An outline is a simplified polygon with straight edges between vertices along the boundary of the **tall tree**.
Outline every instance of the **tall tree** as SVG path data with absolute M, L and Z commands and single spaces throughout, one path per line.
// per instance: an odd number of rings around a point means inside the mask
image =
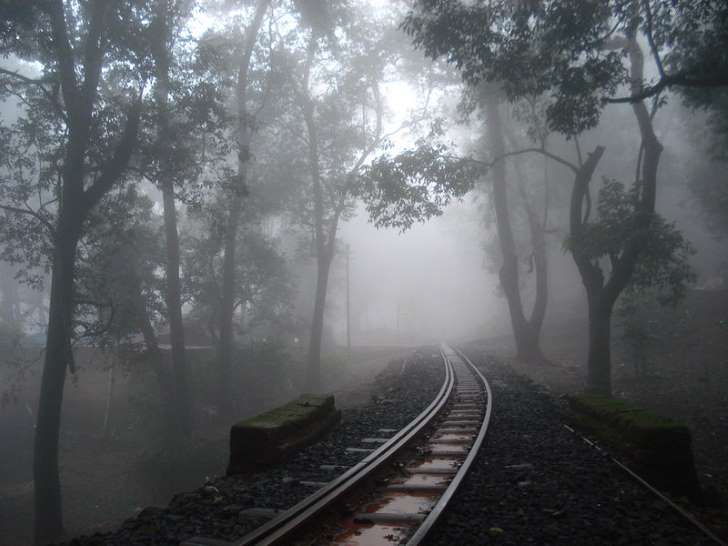
M 677 2 L 677 10 L 660 1 L 599 3 L 567 2 L 554 3 L 478 2 L 467 4 L 435 0 L 418 1 L 404 23 L 405 29 L 432 56 L 445 55 L 460 68 L 465 80 L 473 85 L 482 81 L 500 81 L 510 100 L 532 95 L 545 95 L 551 98 L 547 111 L 548 127 L 572 138 L 598 123 L 604 104 L 611 102 L 631 103 L 639 130 L 638 174 L 628 209 L 630 215 L 621 219 L 632 227 L 628 234 L 604 223 L 615 218 L 607 208 L 624 203 L 614 185 L 604 195 L 597 231 L 587 222 L 591 209 L 589 183 L 605 149 L 600 146 L 577 166 L 542 149 L 523 150 L 545 154 L 574 170 L 575 178 L 571 204 L 569 245 L 587 291 L 590 319 L 588 370 L 588 389 L 609 395 L 612 389 L 609 350 L 611 311 L 617 298 L 633 277 L 641 256 L 646 256 L 650 239 L 668 226 L 655 215 L 657 175 L 661 146 L 654 133 L 651 116 L 643 100 L 670 86 L 724 85 L 722 77 L 683 65 L 674 77 L 666 74 L 662 57 L 681 58 L 670 46 L 679 43 L 690 47 L 685 28 L 693 28 L 702 38 L 719 36 L 721 18 L 725 18 L 726 8 L 718 2 L 703 2 L 700 9 L 692 9 L 689 2 Z M 661 78 L 652 86 L 644 81 L 644 59 L 636 36 L 644 35 Z M 596 238 L 599 230 L 608 228 L 627 237 L 608 245 Z M 662 257 L 662 264 L 670 264 L 683 247 L 681 239 L 672 238 L 674 245 Z M 623 82 L 629 85 L 629 96 L 619 96 Z M 609 258 L 606 274 L 600 259 Z M 623 64 L 623 50 L 629 61 Z
M 187 379 L 184 332 L 181 307 L 180 264 L 179 239 L 177 225 L 176 205 L 172 158 L 169 148 L 173 138 L 170 125 L 171 110 L 169 106 L 171 57 L 174 46 L 174 31 L 179 28 L 174 19 L 179 17 L 191 7 L 185 2 L 169 2 L 169 0 L 158 0 L 155 7 L 154 20 L 150 28 L 151 51 L 155 65 L 155 96 L 157 109 L 158 139 L 159 167 L 156 181 L 162 192 L 163 202 L 164 229 L 166 242 L 166 304 L 169 323 L 172 367 L 174 371 L 176 428 L 177 433 L 181 436 L 189 433 L 191 416 L 189 391 Z
M 31 210 L 11 204 L 4 207 L 5 213 L 31 217 L 49 231 L 52 244 L 52 274 L 48 331 L 36 425 L 34 461 L 35 511 L 35 537 L 38 544 L 57 537 L 63 529 L 58 456 L 60 421 L 66 370 L 72 363 L 70 339 L 75 305 L 74 296 L 77 247 L 90 213 L 102 197 L 123 178 L 136 144 L 143 82 L 139 67 L 144 53 L 135 50 L 130 41 L 141 27 L 140 12 L 133 2 L 94 1 L 80 4 L 58 0 L 40 3 L 11 2 L 3 5 L 0 49 L 5 56 L 12 55 L 40 66 L 41 74 L 28 76 L 12 70 L 1 69 L 3 96 L 18 96 L 23 104 L 21 118 L 10 131 L 18 138 L 28 138 L 35 150 L 42 150 L 43 167 L 35 171 L 41 187 L 50 188 L 55 197 L 53 215 L 45 202 L 37 203 L 42 210 Z M 34 169 L 29 165 L 23 165 L 25 172 Z M 37 134 L 24 133 L 38 128 Z
M 257 0 L 252 17 L 243 33 L 241 46 L 238 52 L 237 79 L 235 87 L 235 100 L 237 112 L 235 140 L 237 147 L 237 171 L 229 185 L 229 208 L 225 215 L 224 242 L 224 254 L 222 272 L 219 353 L 219 363 L 220 369 L 219 382 L 220 402 L 224 412 L 228 413 L 232 410 L 230 385 L 234 336 L 233 335 L 233 319 L 235 307 L 235 275 L 237 259 L 236 254 L 237 240 L 245 193 L 249 166 L 251 159 L 251 143 L 255 129 L 254 115 L 250 105 L 251 65 L 258 35 L 266 12 L 270 8 L 271 0 Z
M 530 318 L 526 317 L 521 292 L 520 282 L 519 261 L 512 227 L 511 214 L 512 205 L 508 204 L 508 184 L 504 162 L 496 161 L 491 168 L 493 205 L 495 210 L 497 230 L 502 262 L 499 274 L 499 280 L 508 304 L 518 357 L 526 361 L 541 362 L 545 360 L 540 347 L 539 339 L 546 308 L 546 273 L 544 245 L 540 241 L 540 232 L 536 225 L 532 210 L 529 216 L 529 223 L 534 241 L 536 259 L 537 293 Z M 491 85 L 481 91 L 484 107 L 490 152 L 493 158 L 502 157 L 505 153 L 505 133 L 499 109 L 500 93 L 496 85 Z
M 296 103 L 301 113 L 306 132 L 307 161 L 309 180 L 307 201 L 300 220 L 311 230 L 316 261 L 316 287 L 307 360 L 307 390 L 314 392 L 321 390 L 320 366 L 326 299 L 331 264 L 336 251 L 336 237 L 341 220 L 350 213 L 357 194 L 363 167 L 383 142 L 383 100 L 379 86 L 388 56 L 380 49 L 373 32 L 368 38 L 354 32 L 347 50 L 339 49 L 334 57 L 316 62 L 322 44 L 317 29 L 312 27 L 300 80 L 293 83 Z

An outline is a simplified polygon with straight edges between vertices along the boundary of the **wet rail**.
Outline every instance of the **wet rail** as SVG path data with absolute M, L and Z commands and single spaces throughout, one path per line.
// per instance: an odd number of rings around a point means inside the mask
M 486 434 L 492 409 L 493 397 L 487 380 L 465 355 L 443 343 L 441 352 L 445 373 L 443 385 L 430 405 L 408 424 L 361 461 L 305 499 L 239 540 L 230 542 L 198 537 L 183 542 L 182 546 L 236 546 L 282 544 L 382 545 L 396 543 L 419 544 L 430 530 L 465 476 Z

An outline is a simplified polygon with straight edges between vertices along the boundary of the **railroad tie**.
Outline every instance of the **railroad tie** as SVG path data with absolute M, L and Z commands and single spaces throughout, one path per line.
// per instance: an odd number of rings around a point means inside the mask
M 370 513 L 359 513 L 354 515 L 354 521 L 358 523 L 375 523 L 390 524 L 394 525 L 399 524 L 418 524 L 425 520 L 425 514 L 411 513 L 395 513 L 374 512 Z

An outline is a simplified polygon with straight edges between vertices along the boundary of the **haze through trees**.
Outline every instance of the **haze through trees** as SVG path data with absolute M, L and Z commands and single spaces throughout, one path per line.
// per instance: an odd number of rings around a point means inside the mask
M 660 105 L 659 94 L 671 86 L 706 87 L 725 86 L 725 59 L 708 56 L 713 62 L 707 65 L 694 56 L 697 51 L 705 51 L 705 44 L 725 42 L 726 7 L 715 2 L 675 3 L 645 1 L 593 3 L 583 2 L 535 3 L 491 2 L 462 3 L 420 0 L 405 19 L 404 28 L 431 57 L 445 56 L 458 67 L 467 83 L 499 82 L 510 100 L 543 95 L 550 99 L 546 112 L 547 127 L 578 143 L 579 134 L 596 127 L 606 103 L 629 103 L 633 109 L 640 136 L 635 180 L 630 198 L 611 199 L 624 190 L 609 183 L 600 196 L 598 222 L 588 223 L 592 211 L 589 184 L 605 149 L 599 145 L 583 160 L 578 148 L 576 165 L 543 149 L 531 151 L 547 155 L 574 171 L 568 245 L 586 287 L 589 315 L 588 388 L 596 392 L 611 394 L 610 323 L 613 306 L 642 264 L 649 264 L 650 282 L 669 285 L 677 291 L 690 277 L 684 266 L 686 247 L 681 237 L 655 213 L 658 165 L 662 146 L 653 132 L 652 117 Z M 645 83 L 644 58 L 638 35 L 646 41 L 659 76 L 654 84 Z M 661 255 L 647 257 L 657 238 L 671 243 L 661 247 Z M 644 100 L 654 98 L 651 113 Z M 622 224 L 611 223 L 617 215 Z
M 59 460 L 59 433 L 66 371 L 74 371 L 74 344 L 82 342 L 121 354 L 124 347 L 143 347 L 141 361 L 155 373 L 168 446 L 181 448 L 192 435 L 200 410 L 185 336 L 200 323 L 216 352 L 209 369 L 215 376 L 215 411 L 225 418 L 236 416 L 252 386 L 235 384 L 246 365 L 244 343 L 268 339 L 278 362 L 305 352 L 305 388 L 317 392 L 323 385 L 321 362 L 330 271 L 341 226 L 362 202 L 373 224 L 404 229 L 440 214 L 449 203 L 481 186 L 494 213 L 500 285 L 507 301 L 517 353 L 524 360 L 544 362 L 539 336 L 547 316 L 550 223 L 566 228 L 564 246 L 571 254 L 585 287 L 589 318 L 588 387 L 603 394 L 611 393 L 611 315 L 616 302 L 632 291 L 655 288 L 677 299 L 693 277 L 687 263 L 692 249 L 675 226 L 656 213 L 662 146 L 654 125 L 669 93 L 679 94 L 688 107 L 710 110 L 712 152 L 719 161 L 726 157 L 726 61 L 728 5 L 717 1 L 634 0 L 626 2 L 547 2 L 416 0 L 402 23 L 402 36 L 387 17 L 400 12 L 390 6 L 383 17 L 364 2 L 265 0 L 197 3 L 192 0 L 11 1 L 0 10 L 0 99 L 11 114 L 0 122 L 0 224 L 1 256 L 24 283 L 49 291 L 47 334 L 35 435 L 34 472 L 37 543 L 60 537 L 63 528 Z M 448 141 L 451 112 L 430 113 L 431 96 L 447 95 L 448 73 L 407 50 L 410 39 L 431 58 L 445 58 L 465 83 L 460 108 L 473 134 L 463 154 Z M 609 154 L 600 132 L 605 122 L 630 115 L 634 176 L 594 181 Z M 389 133 L 386 84 L 392 79 L 426 79 L 423 114 Z M 295 275 L 290 260 L 296 236 L 303 233 L 316 268 L 310 286 L 312 307 L 300 306 L 310 318 L 297 321 L 293 308 Z M 712 174 L 697 177 L 693 189 L 723 234 L 726 191 Z M 42 310 L 42 300 L 27 306 L 3 271 L 2 332 L 23 321 L 24 310 Z M 552 177 L 571 181 L 569 200 L 527 162 L 535 156 L 551 163 Z M 161 324 L 169 327 L 170 357 L 159 341 Z M 284 340 L 307 336 L 303 349 Z M 404 128 L 413 130 L 395 146 L 395 135 Z M 524 288 L 531 272 L 533 290 Z

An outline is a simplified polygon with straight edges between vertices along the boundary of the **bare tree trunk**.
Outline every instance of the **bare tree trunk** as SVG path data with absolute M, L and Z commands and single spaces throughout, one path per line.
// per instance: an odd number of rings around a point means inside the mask
M 181 308 L 180 260 L 176 207 L 175 202 L 173 172 L 175 167 L 171 163 L 169 144 L 172 138 L 170 127 L 169 96 L 170 47 L 169 6 L 167 0 L 158 1 L 152 52 L 156 66 L 156 96 L 158 112 L 158 140 L 161 150 L 157 184 L 163 193 L 163 212 L 166 250 L 166 283 L 165 300 L 170 330 L 171 358 L 174 381 L 174 395 L 175 433 L 181 437 L 189 436 L 191 429 L 191 419 L 190 396 L 188 384 L 184 331 Z
M 526 361 L 542 362 L 544 358 L 539 345 L 540 325 L 530 324 L 525 317 L 520 291 L 518 261 L 514 236 L 511 228 L 505 167 L 503 161 L 496 161 L 492 168 L 493 192 L 493 200 L 496 216 L 496 225 L 503 263 L 499 272 L 499 279 L 508 305 L 518 358 Z M 493 157 L 500 158 L 505 154 L 504 135 L 498 104 L 497 91 L 492 86 L 484 91 L 484 103 L 487 122 L 488 139 Z
M 252 130 L 247 102 L 250 65 L 254 46 L 266 11 L 271 0 L 258 0 L 253 20 L 245 32 L 243 46 L 238 71 L 236 95 L 238 115 L 238 132 L 237 136 L 238 154 L 238 173 L 232 189 L 231 202 L 225 229 L 222 285 L 221 290 L 222 303 L 220 313 L 220 335 L 218 352 L 219 364 L 219 398 L 222 411 L 227 414 L 232 413 L 231 378 L 233 343 L 233 318 L 235 306 L 235 282 L 237 233 L 242 212 L 243 198 L 246 191 L 247 170 L 250 159 L 250 148 L 252 137 Z
M 82 62 L 84 68 L 78 72 L 74 50 L 69 41 L 63 1 L 57 0 L 43 4 L 51 24 L 51 48 L 56 59 L 68 131 L 62 170 L 59 209 L 55 230 L 48 331 L 37 418 L 34 452 L 34 466 L 35 542 L 40 544 L 56 538 L 62 533 L 62 508 L 58 462 L 61 411 L 67 366 L 72 365 L 71 343 L 76 249 L 82 233 L 82 227 L 90 211 L 121 177 L 136 146 L 141 104 L 136 102 L 130 112 L 123 132 L 113 152 L 103 164 L 99 176 L 86 188 L 84 184 L 87 154 L 106 45 L 104 35 L 108 3 L 95 3 L 86 11 L 89 21 Z M 77 72 L 83 74 L 83 81 L 78 81 Z
M 63 209 L 57 231 L 56 249 L 54 253 L 50 300 L 48 331 L 36 424 L 34 452 L 34 476 L 35 540 L 38 545 L 59 538 L 63 533 L 61 492 L 58 465 L 61 412 L 66 372 L 69 361 L 69 345 L 73 304 L 75 255 L 81 224 L 69 221 L 66 217 L 75 215 L 69 209 Z
M 598 297 L 589 297 L 589 344 L 587 378 L 587 390 L 602 395 L 611 396 L 611 361 L 610 350 L 611 328 L 611 317 L 612 307 L 607 303 L 600 301 Z
M 641 178 L 636 181 L 641 191 L 635 213 L 635 230 L 619 256 L 612 257 L 612 270 L 606 282 L 598 263 L 594 263 L 579 251 L 579 246 L 587 219 L 582 217 L 582 207 L 588 188 L 589 181 L 604 150 L 601 146 L 588 158 L 577 174 L 572 195 L 570 218 L 571 239 L 577 245 L 572 253 L 587 291 L 589 308 L 589 341 L 587 389 L 598 394 L 611 396 L 610 324 L 612 309 L 618 298 L 629 282 L 640 255 L 645 247 L 649 230 L 654 216 L 656 195 L 657 173 L 662 147 L 654 132 L 651 118 L 642 100 L 631 105 L 637 120 L 644 149 Z M 631 68 L 631 92 L 636 96 L 642 88 L 644 57 L 636 39 L 638 21 L 636 17 L 626 36 L 626 49 L 629 56 Z
M 2 292 L 2 310 L 0 314 L 3 320 L 10 324 L 15 323 L 21 319 L 20 304 L 18 289 L 18 284 L 13 275 L 13 270 L 9 264 L 3 263 L 0 266 L 0 275 L 2 275 L 2 285 L 0 289 Z
M 312 183 L 314 241 L 317 261 L 317 281 L 315 299 L 307 361 L 306 389 L 310 392 L 319 392 L 321 388 L 320 365 L 324 314 L 330 264 L 333 253 L 336 228 L 334 227 L 332 235 L 333 239 L 326 240 L 324 225 L 324 213 L 323 192 L 319 159 L 319 144 L 317 127 L 315 117 L 315 104 L 310 96 L 309 83 L 310 73 L 315 55 L 315 35 L 312 35 L 309 45 L 305 69 L 303 91 L 300 99 L 305 124 L 307 129 L 309 169 Z
M 107 440 L 108 437 L 108 431 L 114 390 L 115 378 L 115 374 L 119 348 L 117 342 L 111 355 L 111 361 L 108 372 L 107 395 L 102 428 L 102 437 Z
M 587 293 L 589 324 L 589 344 L 587 384 L 587 390 L 600 394 L 611 395 L 611 387 L 609 357 L 609 330 L 611 305 L 606 305 L 603 294 L 604 286 L 604 278 L 598 263 L 593 263 L 590 257 L 581 247 L 584 229 L 588 216 L 584 217 L 583 207 L 588 191 L 588 186 L 605 149 L 599 145 L 576 171 L 570 205 L 570 236 L 572 244 L 572 256 L 576 264 Z
M 233 342 L 233 319 L 235 303 L 235 275 L 237 235 L 242 208 L 242 192 L 238 191 L 233 197 L 229 212 L 228 221 L 225 231 L 221 307 L 219 347 L 219 398 L 222 411 L 226 416 L 232 412 L 232 402 L 230 385 L 231 377 Z M 239 172 L 244 181 L 246 163 L 239 160 Z
M 191 402 L 188 384 L 184 328 L 181 309 L 181 285 L 179 276 L 180 260 L 174 192 L 171 180 L 164 180 L 163 187 L 164 219 L 166 242 L 166 304 L 170 330 L 171 357 L 174 380 L 174 389 L 175 423 L 176 433 L 182 437 L 189 436 L 191 428 Z
M 315 302 L 309 346 L 306 386 L 308 392 L 318 392 L 322 388 L 320 365 L 325 306 L 331 261 L 328 255 L 324 255 L 319 257 L 317 261 L 317 280 Z
M 546 250 L 546 244 L 544 232 L 545 227 L 538 220 L 532 210 L 529 214 L 529 226 L 533 252 L 534 267 L 536 276 L 536 294 L 529 324 L 532 331 L 536 338 L 535 343 L 537 347 L 540 347 L 539 339 L 546 313 L 548 302 L 548 262 Z

